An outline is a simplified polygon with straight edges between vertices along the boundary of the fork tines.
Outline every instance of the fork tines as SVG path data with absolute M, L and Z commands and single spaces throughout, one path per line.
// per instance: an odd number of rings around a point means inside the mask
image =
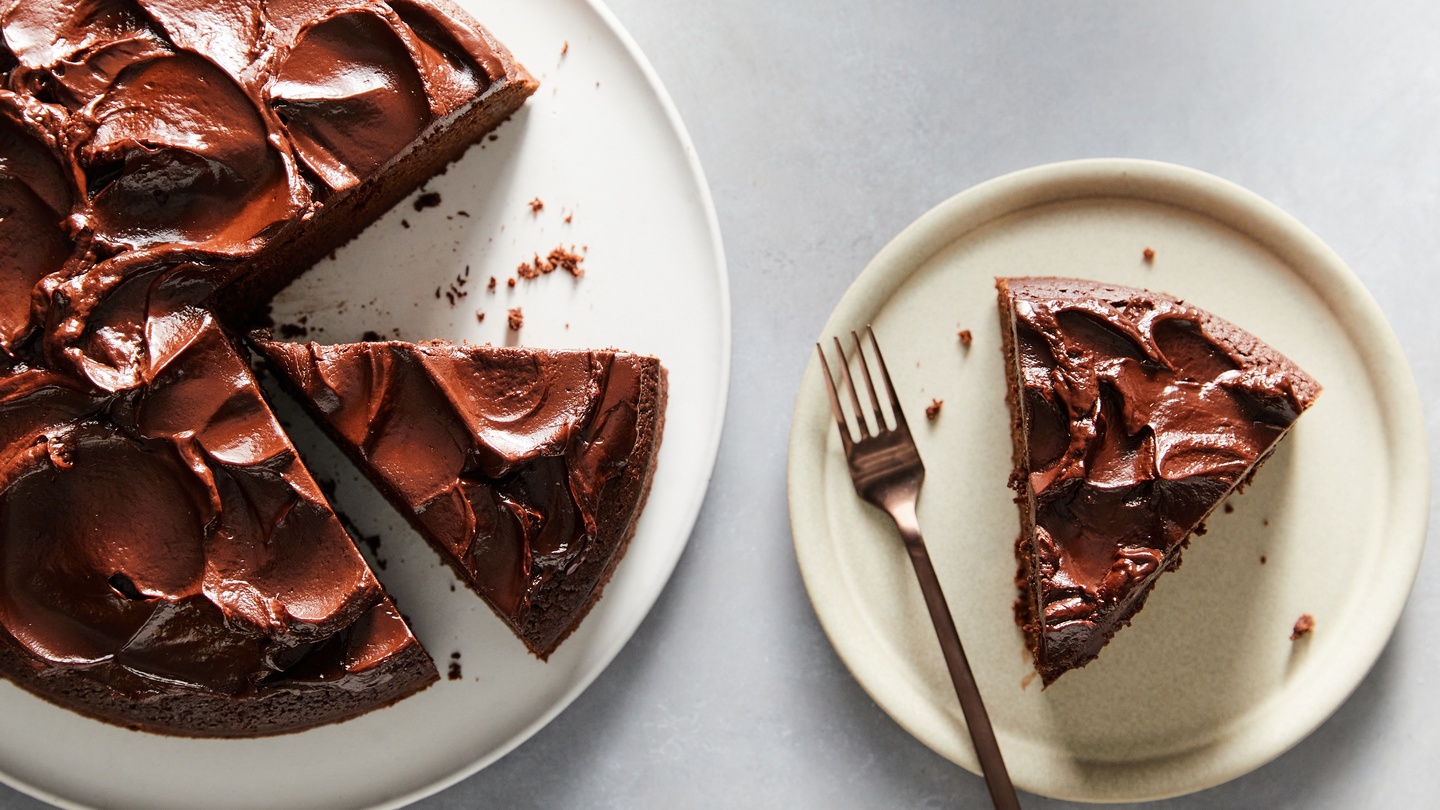
M 866 331 L 880 372 L 880 376 L 893 417 L 894 427 L 887 427 L 873 377 L 858 334 L 851 330 L 854 347 L 853 359 L 857 361 L 862 373 L 868 398 L 872 407 L 876 436 L 894 430 L 909 431 L 886 365 L 872 329 L 867 326 Z M 833 338 L 844 383 L 856 420 L 861 440 L 870 438 L 871 434 L 840 338 Z M 842 441 L 847 448 L 855 441 L 848 426 L 831 369 L 822 345 L 816 343 L 821 362 L 832 412 L 839 426 Z

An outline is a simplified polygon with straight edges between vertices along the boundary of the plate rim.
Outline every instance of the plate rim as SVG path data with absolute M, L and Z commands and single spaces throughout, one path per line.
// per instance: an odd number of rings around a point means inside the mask
M 705 234 L 713 249 L 708 262 L 712 266 L 719 293 L 716 303 L 719 317 L 718 377 L 714 404 L 715 419 L 700 454 L 705 470 L 690 495 L 679 531 L 681 537 L 662 564 L 663 574 L 632 627 L 596 658 L 597 663 L 542 714 L 500 745 L 461 769 L 396 798 L 356 806 L 358 810 L 397 810 L 452 787 L 502 759 L 549 724 L 591 686 L 633 638 L 669 584 L 675 570 L 689 543 L 712 482 L 728 413 L 728 403 L 733 361 L 731 290 L 722 234 L 711 188 L 692 139 L 668 90 L 636 41 L 603 0 L 580 0 L 593 12 L 638 69 L 665 118 L 685 160 L 703 217 Z M 95 806 L 77 802 L 15 777 L 0 766 L 0 782 L 21 793 L 65 810 L 102 810 Z
M 1417 386 L 1397 336 L 1363 283 L 1335 252 L 1295 217 L 1248 189 L 1208 173 L 1167 162 L 1129 158 L 1096 158 L 1044 164 L 1001 175 L 961 191 L 918 217 L 880 250 L 850 285 L 827 320 L 820 338 L 855 327 L 854 315 L 878 309 L 929 258 L 956 239 L 997 220 L 1038 206 L 1090 198 L 1137 199 L 1184 209 L 1220 222 L 1282 258 L 1356 334 L 1362 334 L 1371 342 L 1354 346 L 1363 358 L 1377 362 L 1370 379 L 1388 435 L 1427 435 Z M 1143 801 L 1183 795 L 1223 783 L 1263 766 L 1308 737 L 1348 699 L 1387 646 L 1415 584 L 1427 534 L 1430 501 L 1428 445 L 1424 442 L 1392 442 L 1390 470 L 1395 487 L 1389 501 L 1392 526 L 1399 526 L 1408 542 L 1394 549 L 1404 587 L 1396 587 L 1382 603 L 1383 632 L 1374 633 L 1349 667 L 1331 677 L 1321 699 L 1287 734 L 1271 735 L 1251 747 L 1252 755 L 1243 762 L 1186 784 L 1126 793 L 1059 791 L 1023 770 L 1016 779 L 1017 786 L 1038 795 L 1084 802 Z M 978 775 L 980 770 L 967 736 L 955 750 L 907 720 L 887 684 L 870 682 L 879 666 L 863 662 L 864 645 L 846 640 L 846 627 L 823 606 L 832 585 L 824 581 L 818 560 L 824 534 L 808 527 L 825 525 L 821 488 L 828 431 L 833 430 L 816 359 L 812 353 L 800 384 L 793 413 L 787 460 L 787 490 L 793 547 L 808 597 L 831 646 L 867 694 L 902 728 L 940 755 Z M 1258 708 L 1231 721 L 1236 728 L 1255 718 Z

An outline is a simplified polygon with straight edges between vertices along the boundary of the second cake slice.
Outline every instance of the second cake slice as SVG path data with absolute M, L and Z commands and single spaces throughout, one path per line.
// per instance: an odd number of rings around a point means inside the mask
M 662 429 L 666 389 L 665 371 L 655 358 L 614 351 L 566 351 L 390 341 L 323 346 L 256 339 L 254 343 L 349 456 L 470 587 L 481 595 L 535 655 L 545 659 L 588 613 L 624 553 L 649 489 Z

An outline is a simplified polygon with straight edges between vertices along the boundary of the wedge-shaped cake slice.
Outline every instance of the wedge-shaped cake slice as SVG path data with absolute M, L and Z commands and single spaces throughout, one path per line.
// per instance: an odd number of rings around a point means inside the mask
M 1208 515 L 1234 489 L 1244 484 L 1321 390 L 1311 377 L 1252 335 L 1204 311 L 1158 292 L 1065 278 L 997 279 L 1014 451 L 1013 486 L 1020 510 L 1016 614 L 1045 685 L 1094 659 L 1107 641 L 1141 609 L 1158 575 L 1179 565 L 1181 551 Z
M 253 736 L 295 731 L 348 718 L 392 703 L 438 680 L 435 667 L 359 554 L 269 410 L 247 364 L 207 311 L 185 305 L 102 336 L 139 365 L 138 384 L 110 393 L 53 371 L 16 364 L 0 373 L 0 677 L 62 706 L 123 727 L 184 736 Z M 131 300 L 155 290 L 147 286 L 114 298 Z
M 340 446 L 470 587 L 485 599 L 535 655 L 545 659 L 589 612 L 628 546 L 649 488 L 662 429 L 666 389 L 665 372 L 656 359 L 615 351 L 560 351 L 428 343 L 372 342 L 327 346 L 255 340 L 256 344 Z

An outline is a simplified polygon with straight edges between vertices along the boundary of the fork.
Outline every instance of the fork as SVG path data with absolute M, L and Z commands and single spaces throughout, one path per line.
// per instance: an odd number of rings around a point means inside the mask
M 876 434 L 871 436 L 839 337 L 833 337 L 843 378 L 860 433 L 860 440 L 853 440 L 822 344 L 816 344 L 824 374 L 832 412 L 838 425 L 849 470 L 859 497 L 890 514 L 901 534 L 918 579 L 994 806 L 999 810 L 1020 810 L 1019 804 L 984 705 L 920 531 L 916 507 L 925 469 L 908 427 L 873 330 L 866 328 L 895 425 L 887 429 L 874 382 L 858 334 L 852 330 L 854 356 L 861 370 L 876 424 Z

